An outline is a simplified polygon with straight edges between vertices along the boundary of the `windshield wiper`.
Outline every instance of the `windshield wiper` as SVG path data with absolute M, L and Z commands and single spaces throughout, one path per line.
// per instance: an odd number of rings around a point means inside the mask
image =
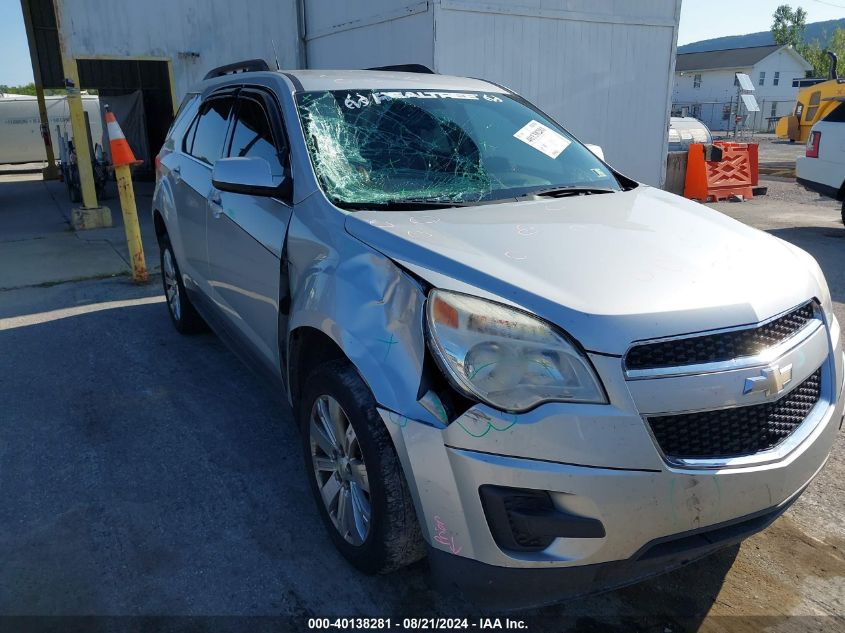
M 544 189 L 535 190 L 519 196 L 521 198 L 538 196 L 541 197 L 562 197 L 574 195 L 585 195 L 611 193 L 615 193 L 619 190 L 609 188 L 597 187 L 573 186 L 564 186 L 562 187 L 552 187 Z

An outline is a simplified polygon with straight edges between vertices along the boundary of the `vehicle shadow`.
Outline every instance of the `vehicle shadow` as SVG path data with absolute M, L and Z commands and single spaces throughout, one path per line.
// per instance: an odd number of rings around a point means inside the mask
M 780 228 L 768 230 L 770 234 L 785 240 L 805 250 L 816 258 L 826 277 L 830 290 L 832 298 L 835 302 L 845 302 L 845 242 L 845 228 L 838 226 L 829 227 L 811 226 L 800 226 L 798 227 Z

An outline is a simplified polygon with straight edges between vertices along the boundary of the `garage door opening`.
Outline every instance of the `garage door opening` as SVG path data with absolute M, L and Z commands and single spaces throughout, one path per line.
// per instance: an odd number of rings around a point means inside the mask
M 173 118 L 173 102 L 168 61 L 124 59 L 118 60 L 88 59 L 77 59 L 81 89 L 98 90 L 101 107 L 107 104 L 111 105 L 137 158 L 145 162 L 134 171 L 135 178 L 154 180 L 153 159 L 162 145 Z

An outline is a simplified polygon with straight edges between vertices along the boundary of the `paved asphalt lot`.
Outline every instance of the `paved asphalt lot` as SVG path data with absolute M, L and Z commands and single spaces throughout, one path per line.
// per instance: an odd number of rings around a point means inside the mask
M 167 626 L 195 630 L 259 630 L 263 623 L 277 630 L 303 630 L 311 616 L 492 616 L 430 589 L 425 562 L 385 578 L 360 576 L 336 554 L 320 523 L 307 484 L 289 408 L 271 387 L 252 374 L 211 334 L 182 338 L 170 326 L 158 283 L 136 288 L 124 277 L 0 291 L 0 615 L 277 616 L 279 620 L 167 620 Z M 535 631 L 759 631 L 845 630 L 845 442 L 841 433 L 827 469 L 790 511 L 763 534 L 671 575 L 590 599 L 518 614 Z M 829 279 L 840 322 L 845 323 L 845 235 L 837 206 L 784 183 L 770 182 L 770 197 L 716 208 L 806 248 L 818 258 Z M 131 620 L 92 621 L 84 629 L 126 628 Z M 23 630 L 34 621 L 0 619 L 0 630 Z

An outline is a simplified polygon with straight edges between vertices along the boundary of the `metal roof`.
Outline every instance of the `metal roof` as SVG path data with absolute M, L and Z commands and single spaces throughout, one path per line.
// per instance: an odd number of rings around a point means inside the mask
M 719 50 L 714 51 L 677 54 L 675 71 L 745 68 L 752 66 L 785 46 L 779 45 L 762 46 Z

